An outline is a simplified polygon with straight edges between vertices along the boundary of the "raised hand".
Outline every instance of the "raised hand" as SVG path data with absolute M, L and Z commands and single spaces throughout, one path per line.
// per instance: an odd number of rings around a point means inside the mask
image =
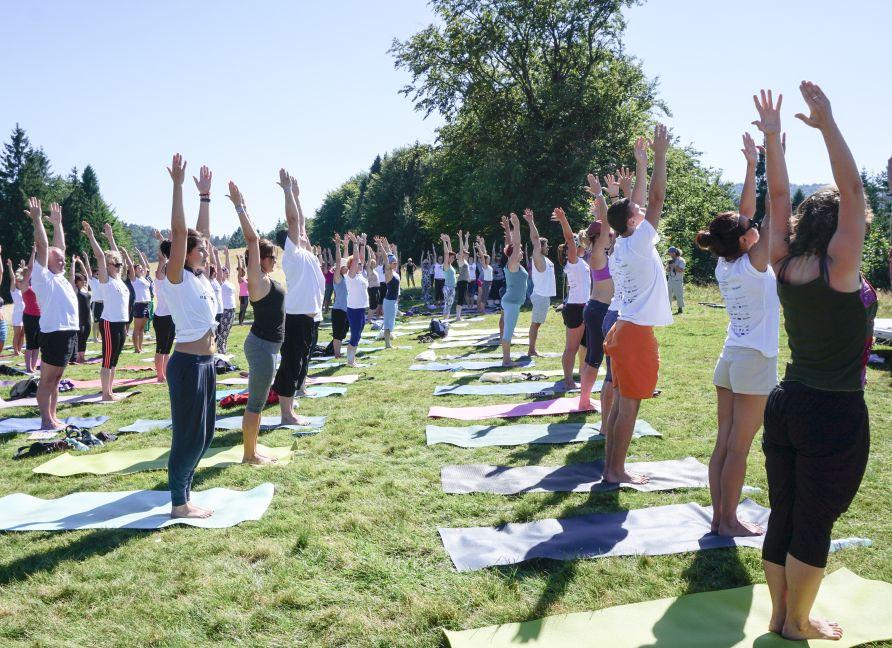
M 230 180 L 228 184 L 229 193 L 227 195 L 237 209 L 244 205 L 244 198 L 236 184 Z
M 203 165 L 200 169 L 199 178 L 192 176 L 200 195 L 209 194 L 211 189 L 212 173 L 208 167 Z
M 284 168 L 280 168 L 279 173 L 279 179 L 277 183 L 282 189 L 287 189 L 291 187 L 291 177 L 288 173 Z
M 166 167 L 175 186 L 180 186 L 184 183 L 185 176 L 186 163 L 183 159 L 181 154 L 178 153 L 173 156 L 171 167 Z
M 94 239 L 95 237 L 94 232 L 90 224 L 86 221 L 82 221 L 82 229 L 85 235 L 90 239 Z
M 794 116 L 812 127 L 821 130 L 829 126 L 833 121 L 833 117 L 829 100 L 818 85 L 808 81 L 802 81 L 800 85 L 800 91 L 810 111 L 810 115 L 807 117 L 802 113 L 798 113 Z M 780 106 L 780 99 L 779 97 L 778 110 Z
M 30 197 L 28 200 L 28 208 L 24 213 L 37 223 L 42 217 L 42 205 L 40 200 L 35 197 Z
M 515 229 L 519 229 L 519 219 L 516 213 L 512 212 L 510 215 L 510 222 L 511 226 Z
M 627 197 L 631 195 L 632 189 L 633 175 L 625 166 L 620 169 L 617 172 L 619 179 L 620 188 L 623 194 Z
M 758 160 L 758 149 L 752 137 L 749 133 L 745 133 L 742 137 L 743 141 L 743 148 L 741 150 L 748 164 L 756 164 Z
M 604 178 L 606 186 L 606 191 L 608 195 L 612 198 L 617 198 L 619 194 L 620 186 L 618 181 L 616 177 L 612 174 L 607 174 Z
M 500 224 L 507 235 L 510 231 L 509 222 L 508 217 L 503 215 L 500 219 Z
M 602 194 L 602 187 L 597 177 L 594 174 L 590 173 L 587 176 L 587 185 L 583 188 L 592 198 L 594 198 Z
M 534 219 L 534 215 L 533 211 L 529 208 L 525 208 L 523 212 L 523 216 L 525 220 L 529 223 L 533 223 Z
M 299 195 L 299 186 L 297 181 L 293 176 L 289 176 L 291 184 L 291 189 L 293 194 L 296 199 Z
M 647 150 L 651 143 L 645 137 L 639 137 L 636 141 L 634 148 L 634 156 L 636 161 L 646 165 L 648 161 L 648 155 Z
M 110 240 L 114 237 L 113 231 L 111 226 L 109 223 L 105 223 L 103 228 L 103 232 L 106 238 Z
M 562 223 L 567 222 L 567 218 L 563 209 L 557 206 L 552 212 L 551 221 L 556 222 Z
M 752 122 L 766 136 L 775 135 L 781 132 L 781 128 L 780 109 L 782 104 L 782 95 L 778 95 L 777 105 L 775 105 L 773 100 L 772 91 L 768 89 L 767 94 L 764 89 L 760 91 L 760 96 L 753 95 L 754 103 L 759 114 L 759 119 Z
M 49 219 L 51 223 L 55 226 L 60 226 L 62 221 L 62 210 L 61 206 L 57 203 L 52 203 L 50 207 L 50 214 Z
M 164 240 L 159 230 L 155 229 L 153 229 L 153 238 L 158 241 L 160 242 Z
M 665 154 L 669 147 L 670 141 L 668 129 L 664 124 L 656 124 L 654 132 L 653 140 L 650 144 L 650 148 L 654 151 L 655 154 Z

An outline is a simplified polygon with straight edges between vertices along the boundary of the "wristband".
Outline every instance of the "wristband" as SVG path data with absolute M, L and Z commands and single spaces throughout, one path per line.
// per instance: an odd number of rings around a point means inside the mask
M 595 194 L 591 195 L 592 200 L 596 200 L 603 197 L 603 191 L 602 191 L 597 194 Z
M 210 203 L 211 201 L 212 200 L 208 197 L 201 197 L 200 200 L 200 202 L 205 203 Z
M 242 205 L 238 205 L 234 207 L 238 215 L 245 215 L 246 213 L 245 207 Z

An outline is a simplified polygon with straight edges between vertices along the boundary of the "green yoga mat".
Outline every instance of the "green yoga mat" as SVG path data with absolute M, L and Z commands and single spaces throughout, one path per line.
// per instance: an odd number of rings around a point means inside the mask
M 591 647 L 630 648 L 789 648 L 793 646 L 830 646 L 841 648 L 892 638 L 892 584 L 864 579 L 845 569 L 841 569 L 825 577 L 814 608 L 814 615 L 838 622 L 845 633 L 840 641 L 790 642 L 766 630 L 770 614 L 770 601 L 766 584 L 689 595 L 608 608 L 597 611 L 560 615 L 522 623 L 508 624 L 458 632 L 444 632 L 452 648 L 496 648 L 504 646 L 523 646 L 527 648 L 587 648 Z
M 166 470 L 169 454 L 169 447 L 151 447 L 133 450 L 114 451 L 92 454 L 78 454 L 66 453 L 56 457 L 34 468 L 33 473 L 64 477 L 82 474 L 102 475 L 115 473 L 124 474 L 155 470 Z M 229 447 L 211 447 L 198 464 L 198 468 L 236 464 L 241 463 L 243 452 L 243 445 Z M 262 454 L 276 458 L 276 465 L 283 465 L 290 462 L 292 454 L 292 447 L 268 447 L 258 444 L 258 451 Z

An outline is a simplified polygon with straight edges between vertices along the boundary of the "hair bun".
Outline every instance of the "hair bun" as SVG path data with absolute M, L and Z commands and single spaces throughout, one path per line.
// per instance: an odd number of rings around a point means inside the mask
M 699 248 L 706 250 L 710 250 L 711 247 L 716 241 L 712 234 L 707 231 L 699 231 L 695 238 L 695 242 Z

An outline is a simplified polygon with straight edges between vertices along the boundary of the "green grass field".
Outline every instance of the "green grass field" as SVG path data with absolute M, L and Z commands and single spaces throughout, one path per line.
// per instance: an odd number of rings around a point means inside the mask
M 272 504 L 262 520 L 219 531 L 174 526 L 158 532 L 130 531 L 35 532 L 0 534 L 0 643 L 4 646 L 192 646 L 196 645 L 433 647 L 444 645 L 441 628 L 461 629 L 623 604 L 763 581 L 759 553 L 752 549 L 718 550 L 669 556 L 613 558 L 567 562 L 539 561 L 461 574 L 455 571 L 437 536 L 436 527 L 484 525 L 684 502 L 710 503 L 707 490 L 652 493 L 481 495 L 446 495 L 440 491 L 439 470 L 444 463 L 553 464 L 593 460 L 602 454 L 601 444 L 465 449 L 442 445 L 425 447 L 424 428 L 434 385 L 451 381 L 448 374 L 406 371 L 412 359 L 423 347 L 413 342 L 413 349 L 373 354 L 374 367 L 358 370 L 368 378 L 349 386 L 347 396 L 300 402 L 302 414 L 330 417 L 321 435 L 299 438 L 291 465 L 260 468 L 241 466 L 199 471 L 195 488 L 225 487 L 245 490 L 268 480 L 277 488 Z M 665 436 L 634 441 L 630 453 L 641 461 L 694 456 L 707 463 L 715 434 L 715 400 L 711 377 L 727 323 L 725 311 L 696 305 L 721 300 L 715 288 L 687 288 L 688 311 L 658 333 L 662 354 L 661 396 L 642 405 L 641 415 Z M 834 529 L 834 537 L 871 537 L 873 547 L 849 549 L 830 556 L 829 570 L 845 566 L 864 577 L 892 581 L 892 531 L 889 463 L 892 458 L 892 373 L 870 368 L 868 394 L 873 436 L 871 459 L 858 498 Z M 14 462 L 10 456 L 27 441 L 22 437 L 0 440 L 0 495 L 22 492 L 49 499 L 75 492 L 166 488 L 166 472 L 153 472 L 120 476 L 52 478 L 30 472 L 43 458 Z M 101 429 L 112 430 L 137 418 L 165 418 L 169 412 L 166 386 L 138 386 L 142 394 L 115 405 L 68 408 L 80 415 L 109 414 L 114 418 Z M 763 460 L 757 441 L 750 457 L 746 482 L 764 489 L 753 498 L 768 505 Z M 109 450 L 169 444 L 169 431 L 121 437 Z M 539 350 L 561 351 L 564 332 L 559 315 L 552 314 L 543 330 Z M 235 327 L 230 347 L 240 367 L 247 368 L 240 347 L 249 327 Z M 288 431 L 278 430 L 261 436 L 265 445 L 289 445 L 295 440 Z M 437 405 L 480 404 L 495 399 L 438 396 Z M 215 445 L 240 444 L 240 432 L 217 434 Z M 71 369 L 72 377 L 97 378 L 96 365 Z M 881 298 L 881 316 L 892 317 L 889 293 Z M 559 368 L 559 359 L 544 359 L 537 368 Z M 37 415 L 34 410 L 12 409 L 5 416 Z M 122 356 L 122 364 L 134 364 L 131 350 Z M 496 318 L 490 316 L 478 326 L 494 327 Z M 525 311 L 518 331 L 530 322 Z M 788 356 L 782 337 L 781 361 Z

